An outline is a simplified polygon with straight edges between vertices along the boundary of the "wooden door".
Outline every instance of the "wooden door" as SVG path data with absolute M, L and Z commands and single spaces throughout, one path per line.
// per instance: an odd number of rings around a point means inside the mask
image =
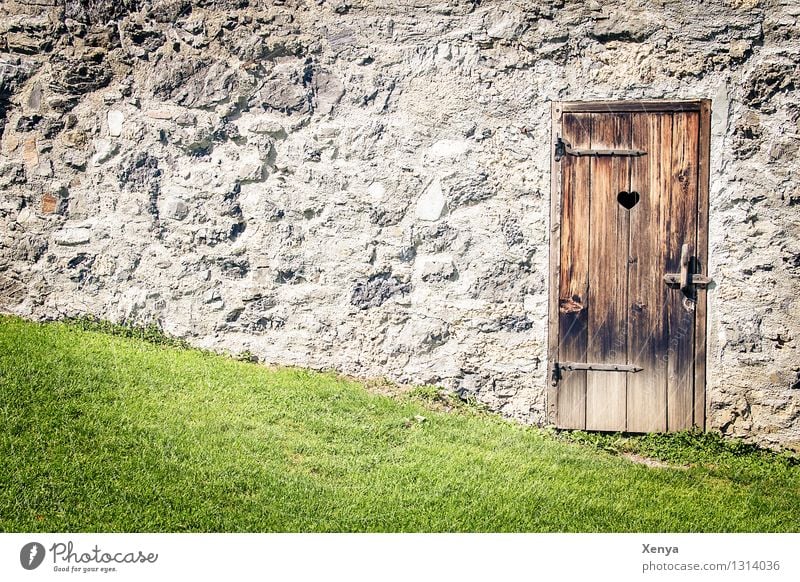
M 709 100 L 673 102 L 578 102 L 553 104 L 553 147 L 551 210 L 549 360 L 551 379 L 548 401 L 550 421 L 558 427 L 606 431 L 652 432 L 681 430 L 705 425 L 705 346 L 708 185 L 710 106 Z

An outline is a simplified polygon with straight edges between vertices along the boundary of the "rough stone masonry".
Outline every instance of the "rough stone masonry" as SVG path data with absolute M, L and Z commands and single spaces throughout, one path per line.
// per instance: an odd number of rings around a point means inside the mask
M 550 135 L 551 100 L 712 98 L 713 106 L 709 273 L 717 284 L 709 294 L 708 427 L 768 445 L 800 448 L 800 134 L 800 5 L 794 0 L 461 1 L 457 0 L 116 0 L 4 0 L 0 10 L 0 310 L 38 319 L 87 314 L 116 321 L 157 322 L 168 332 L 208 348 L 256 354 L 262 360 L 442 386 L 472 396 L 510 417 L 540 425 L 545 421 Z

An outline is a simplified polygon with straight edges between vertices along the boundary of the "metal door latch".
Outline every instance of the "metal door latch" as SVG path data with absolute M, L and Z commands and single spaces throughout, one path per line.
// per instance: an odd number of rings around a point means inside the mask
M 664 281 L 670 287 L 675 288 L 679 288 L 686 298 L 691 298 L 694 294 L 694 287 L 707 287 L 713 280 L 705 275 L 691 273 L 692 261 L 692 245 L 688 244 L 683 244 L 681 252 L 680 273 L 669 273 L 664 275 Z
M 645 151 L 636 149 L 627 150 L 615 149 L 578 149 L 574 148 L 567 142 L 566 142 L 559 136 L 556 141 L 554 158 L 557 163 L 566 155 L 578 157 L 584 157 L 591 156 L 595 157 L 606 156 L 617 156 L 638 157 L 648 154 Z

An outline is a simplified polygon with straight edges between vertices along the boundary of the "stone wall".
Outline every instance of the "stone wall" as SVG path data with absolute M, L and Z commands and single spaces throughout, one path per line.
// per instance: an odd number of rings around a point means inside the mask
M 709 427 L 771 445 L 800 446 L 800 236 L 800 161 L 800 35 L 796 0 L 626 1 L 287 0 L 145 1 L 6 0 L 0 8 L 0 310 L 38 319 L 87 313 L 116 321 L 158 321 L 165 330 L 206 348 L 251 352 L 263 360 L 445 386 L 524 422 L 545 423 L 550 137 L 550 101 L 562 99 L 713 98 L 710 273 L 717 285 L 709 294 Z

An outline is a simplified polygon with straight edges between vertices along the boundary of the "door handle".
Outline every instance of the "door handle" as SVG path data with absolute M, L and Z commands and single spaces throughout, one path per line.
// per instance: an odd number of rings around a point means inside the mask
M 664 275 L 664 281 L 670 287 L 675 288 L 679 288 L 685 297 L 690 298 L 693 296 L 693 287 L 707 287 L 713 280 L 705 275 L 692 273 L 692 245 L 687 243 L 681 246 L 680 273 L 669 273 Z
M 692 282 L 690 272 L 690 261 L 692 245 L 688 244 L 683 244 L 682 246 L 680 262 L 680 287 L 681 291 L 685 296 L 690 297 L 692 293 L 692 287 L 691 289 Z

